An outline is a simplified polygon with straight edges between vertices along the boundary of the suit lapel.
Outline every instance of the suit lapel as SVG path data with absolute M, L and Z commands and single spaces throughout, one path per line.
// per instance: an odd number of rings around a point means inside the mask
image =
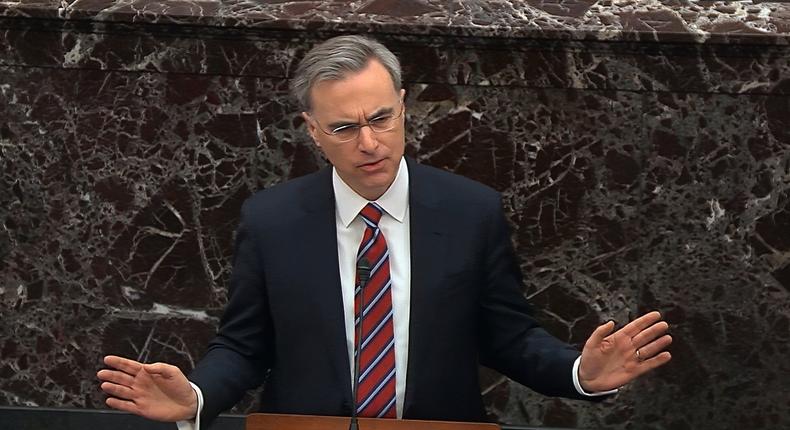
M 314 309 L 320 309 L 321 315 L 310 315 L 306 317 L 326 323 L 320 328 L 324 331 L 327 348 L 327 353 L 338 377 L 338 386 L 343 388 L 345 397 L 351 406 L 351 378 L 347 347 L 341 285 L 338 264 L 336 223 L 334 191 L 332 185 L 332 169 L 328 167 L 318 172 L 314 180 L 307 184 L 304 189 L 302 202 L 306 213 L 305 219 L 295 239 L 300 241 L 303 256 L 299 260 L 312 262 L 310 269 L 296 275 L 309 277 L 308 285 L 313 284 Z
M 411 265 L 409 344 L 406 385 L 403 416 L 407 416 L 412 404 L 415 390 L 419 390 L 420 372 L 421 355 L 429 352 L 431 342 L 435 341 L 423 326 L 425 322 L 435 317 L 436 309 L 431 309 L 429 297 L 433 286 L 440 281 L 443 272 L 439 256 L 444 254 L 446 231 L 446 225 L 443 221 L 444 216 L 439 199 L 441 194 L 436 191 L 429 171 L 407 157 L 409 172 L 410 251 Z

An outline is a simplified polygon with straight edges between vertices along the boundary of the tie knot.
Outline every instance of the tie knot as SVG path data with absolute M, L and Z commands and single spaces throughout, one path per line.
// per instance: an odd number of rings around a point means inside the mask
M 383 213 L 383 210 L 378 204 L 370 202 L 359 212 L 364 222 L 372 228 L 377 228 Z

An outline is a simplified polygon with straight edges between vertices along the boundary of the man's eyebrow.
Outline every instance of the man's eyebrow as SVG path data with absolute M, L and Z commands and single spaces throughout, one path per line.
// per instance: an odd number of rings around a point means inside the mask
M 370 121 L 375 118 L 384 115 L 392 114 L 394 112 L 394 108 L 390 107 L 383 107 L 378 109 L 371 114 L 365 120 Z M 360 124 L 355 122 L 343 120 L 340 120 L 327 124 L 327 127 L 332 130 L 340 127 L 347 126 L 355 126 Z
M 327 125 L 331 131 L 332 130 L 337 129 L 337 128 L 345 126 L 349 126 L 358 125 L 357 123 L 349 121 L 340 120 L 340 121 L 333 122 Z
M 392 114 L 394 110 L 392 107 L 383 107 L 385 108 L 380 108 L 370 115 L 368 116 L 367 121 L 370 121 L 375 118 L 384 115 L 388 114 Z

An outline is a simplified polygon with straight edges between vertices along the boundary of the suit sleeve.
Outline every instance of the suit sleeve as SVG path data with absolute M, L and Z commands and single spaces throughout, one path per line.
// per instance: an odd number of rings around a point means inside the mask
M 261 254 L 258 249 L 260 234 L 256 234 L 253 213 L 249 199 L 244 205 L 234 244 L 233 268 L 227 302 L 216 337 L 210 342 L 207 352 L 188 378 L 200 388 L 204 395 L 204 405 L 201 416 L 205 427 L 221 412 L 231 408 L 239 401 L 246 391 L 261 385 L 271 364 L 273 336 Z
M 486 269 L 484 285 L 481 293 L 481 321 L 479 337 L 480 343 L 481 363 L 544 395 L 577 398 L 583 398 L 573 385 L 572 373 L 574 362 L 580 355 L 579 351 L 548 333 L 530 316 L 531 311 L 522 291 L 523 286 L 521 272 L 516 260 L 510 237 L 510 231 L 502 210 L 501 201 L 497 198 L 495 204 L 490 205 L 487 225 L 486 252 L 484 257 Z

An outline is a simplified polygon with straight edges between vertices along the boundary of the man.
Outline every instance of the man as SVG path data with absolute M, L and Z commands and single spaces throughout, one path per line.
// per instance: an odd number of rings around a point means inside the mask
M 300 64 L 291 88 L 301 103 L 309 134 L 333 166 L 261 192 L 245 202 L 236 239 L 229 299 L 216 337 L 188 380 L 176 367 L 161 363 L 143 364 L 116 356 L 105 357 L 108 368 L 98 373 L 108 406 L 163 421 L 209 420 L 236 403 L 246 390 L 265 383 L 261 409 L 271 412 L 326 415 L 350 415 L 354 406 L 361 416 L 473 421 L 485 418 L 478 382 L 478 364 L 486 365 L 546 395 L 584 398 L 605 394 L 670 360 L 668 326 L 657 312 L 648 313 L 613 333 L 613 321 L 597 327 L 580 353 L 546 333 L 531 317 L 521 290 L 521 278 L 498 193 L 468 179 L 417 164 L 404 156 L 404 97 L 397 58 L 381 44 L 356 35 L 330 39 L 309 52 Z M 353 393 L 356 331 L 360 329 L 359 388 Z

